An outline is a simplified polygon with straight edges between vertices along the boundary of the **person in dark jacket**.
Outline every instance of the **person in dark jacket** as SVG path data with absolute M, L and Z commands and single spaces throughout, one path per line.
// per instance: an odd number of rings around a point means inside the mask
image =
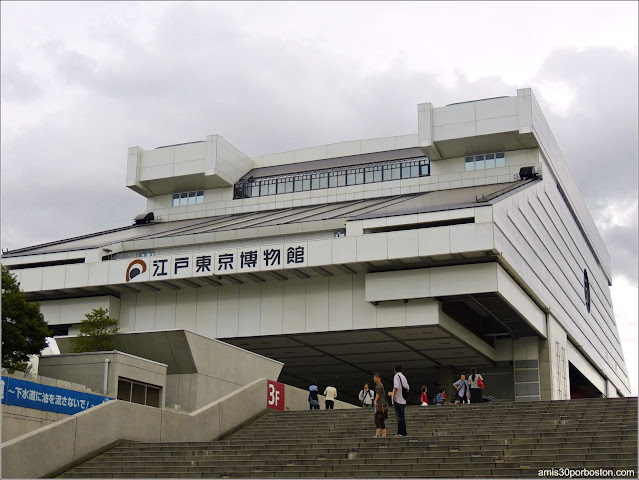
M 310 406 L 310 410 L 314 410 L 315 409 L 319 410 L 320 409 L 320 405 L 318 396 L 319 390 L 317 386 L 315 381 L 313 381 L 311 385 L 309 387 L 309 394 L 308 401 Z

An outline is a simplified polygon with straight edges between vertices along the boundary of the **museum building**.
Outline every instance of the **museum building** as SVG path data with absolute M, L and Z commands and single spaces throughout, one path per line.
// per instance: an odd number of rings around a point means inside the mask
M 207 140 L 148 149 L 129 147 L 126 186 L 147 198 L 147 209 L 122 228 L 5 252 L 1 261 L 16 275 L 29 301 L 39 301 L 46 321 L 61 340 L 78 333 L 78 324 L 92 308 L 104 307 L 119 320 L 120 332 L 140 334 L 125 347 L 128 354 L 144 356 L 159 332 L 185 331 L 233 345 L 283 363 L 279 381 L 305 389 L 312 381 L 337 388 L 341 400 L 352 401 L 377 370 L 389 384 L 394 364 L 402 364 L 414 392 L 424 383 L 432 394 L 439 385 L 449 388 L 458 376 L 476 366 L 486 380 L 485 394 L 501 400 L 523 401 L 630 395 L 630 386 L 610 294 L 612 274 L 608 252 L 531 89 L 520 89 L 515 96 L 476 100 L 439 107 L 426 103 L 417 106 L 417 134 L 344 142 L 250 158 L 219 135 L 210 135 Z

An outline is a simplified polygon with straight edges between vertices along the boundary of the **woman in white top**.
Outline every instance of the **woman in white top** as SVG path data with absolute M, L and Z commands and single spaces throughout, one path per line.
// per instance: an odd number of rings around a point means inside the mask
M 483 378 L 478 372 L 477 374 L 476 368 L 472 368 L 470 377 L 468 379 L 470 386 L 470 403 L 482 403 L 483 399 L 482 398 L 482 389 L 478 385 L 478 381 L 481 379 L 483 383 Z

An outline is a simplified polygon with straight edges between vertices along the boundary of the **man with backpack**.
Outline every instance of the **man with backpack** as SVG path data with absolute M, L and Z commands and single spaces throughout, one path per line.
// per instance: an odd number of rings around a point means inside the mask
M 369 385 L 367 382 L 362 389 L 359 394 L 359 398 L 362 407 L 371 408 L 373 403 L 374 396 L 374 392 L 369 389 Z
M 397 418 L 398 432 L 395 436 L 398 437 L 403 437 L 407 436 L 406 423 L 405 417 L 406 397 L 409 391 L 409 385 L 407 380 L 402 371 L 402 365 L 395 365 L 394 370 L 393 391 L 392 398 Z

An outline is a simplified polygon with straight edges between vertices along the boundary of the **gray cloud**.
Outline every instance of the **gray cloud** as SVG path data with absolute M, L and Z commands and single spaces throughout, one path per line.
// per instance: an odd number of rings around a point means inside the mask
M 565 83 L 573 90 L 575 98 L 566 116 L 554 114 L 549 105 L 542 105 L 550 125 L 571 169 L 574 178 L 596 222 L 602 225 L 608 225 L 611 205 L 621 210 L 637 202 L 638 120 L 638 96 L 637 55 L 623 52 L 610 48 L 592 48 L 584 51 L 564 50 L 554 52 L 540 69 L 538 75 L 539 81 L 557 81 Z M 632 215 L 628 224 L 600 230 L 612 257 L 613 274 L 622 274 L 637 286 L 637 217 Z
M 1 97 L 3 101 L 10 101 L 29 102 L 34 101 L 41 97 L 42 93 L 42 89 L 38 84 L 33 77 L 25 73 L 22 68 L 15 64 L 2 69 L 1 80 Z

